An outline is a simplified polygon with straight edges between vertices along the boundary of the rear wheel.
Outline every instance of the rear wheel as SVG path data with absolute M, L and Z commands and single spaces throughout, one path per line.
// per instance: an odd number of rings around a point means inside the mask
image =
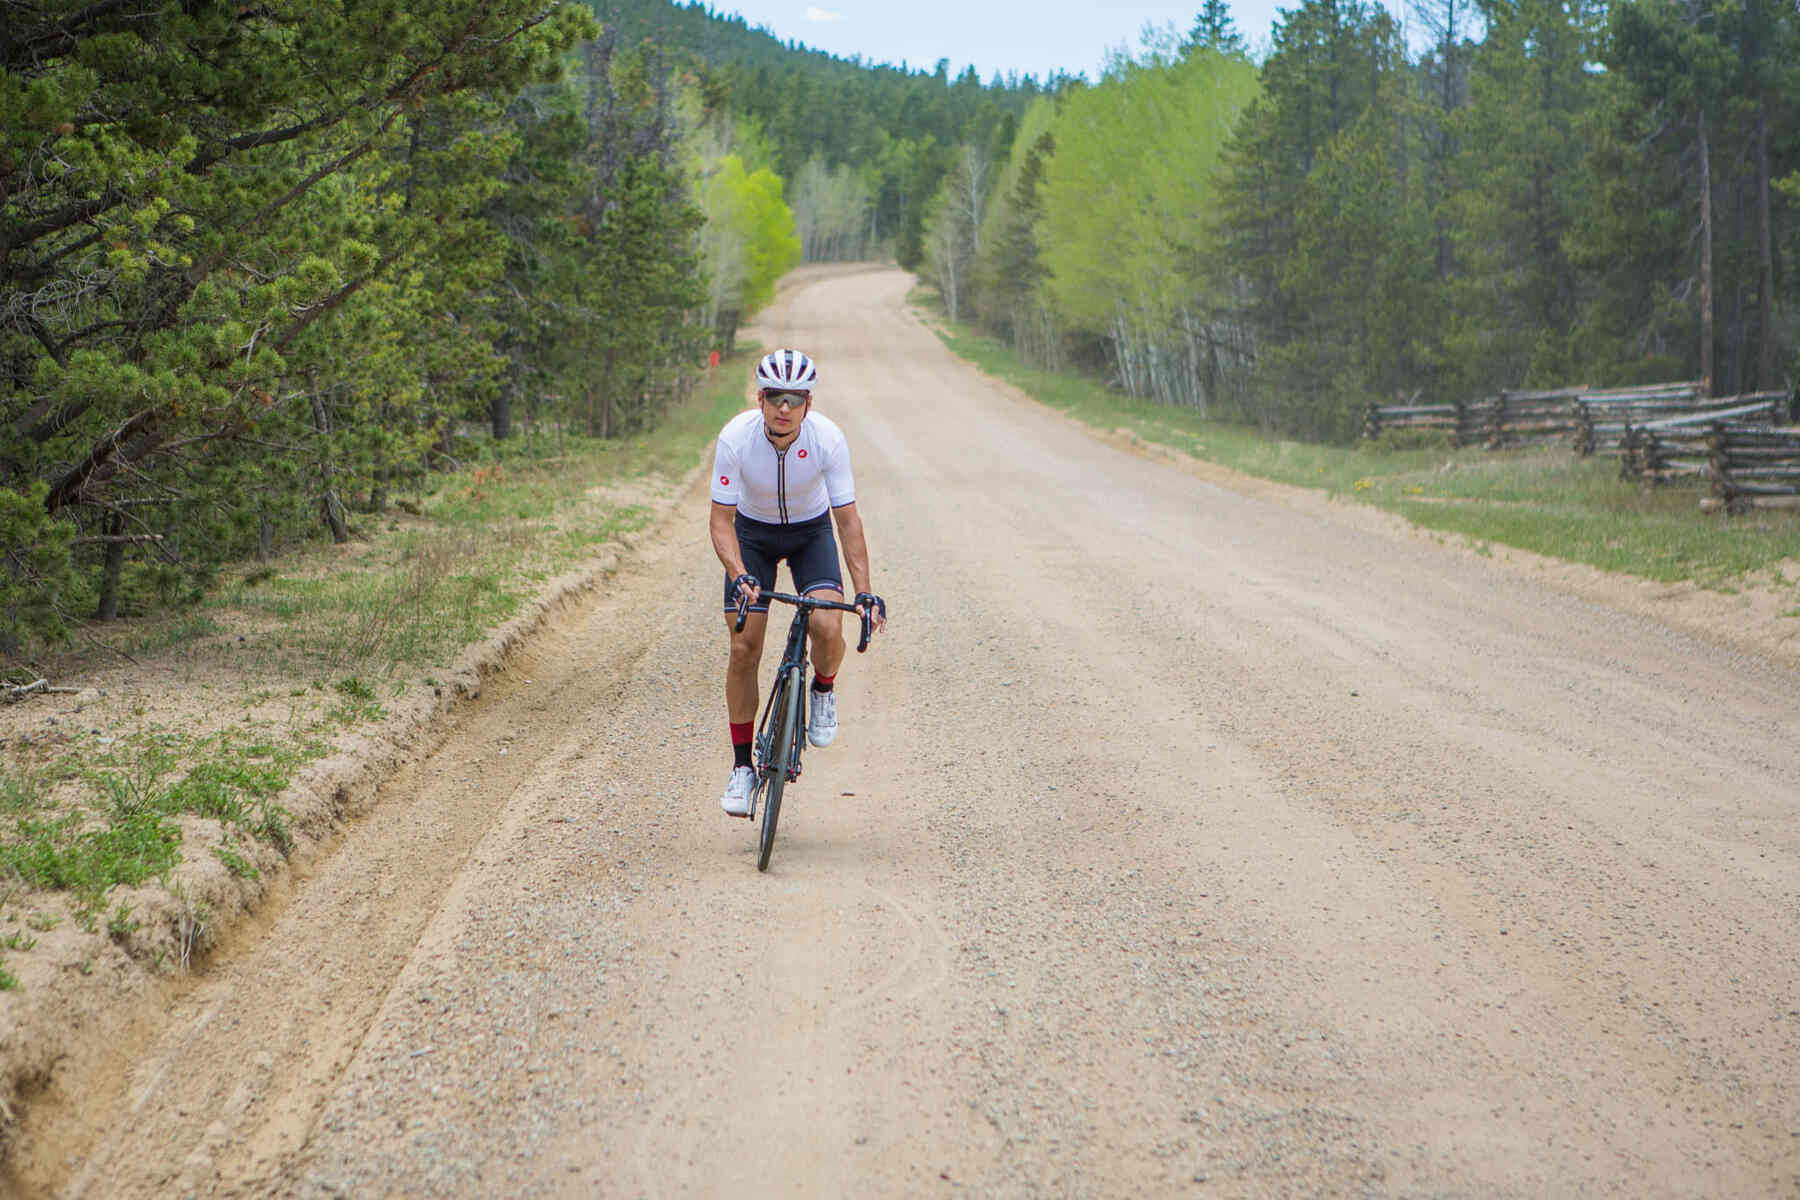
M 800 729 L 800 708 L 803 690 L 801 672 L 797 667 L 784 678 L 771 710 L 773 726 L 767 763 L 769 772 L 766 783 L 759 842 L 758 869 L 766 872 L 772 853 L 784 787 L 795 756 Z

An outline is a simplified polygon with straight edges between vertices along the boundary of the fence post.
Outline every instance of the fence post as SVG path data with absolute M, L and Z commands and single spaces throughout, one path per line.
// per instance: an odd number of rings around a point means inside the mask
M 1723 423 L 1713 423 L 1709 428 L 1707 440 L 1709 473 L 1712 479 L 1713 490 L 1722 502 L 1722 509 L 1728 515 L 1736 515 L 1741 512 L 1741 501 L 1732 485 Z

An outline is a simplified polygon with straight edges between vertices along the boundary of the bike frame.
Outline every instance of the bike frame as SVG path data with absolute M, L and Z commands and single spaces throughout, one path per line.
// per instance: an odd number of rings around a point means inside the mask
M 773 591 L 763 591 L 760 597 L 793 605 L 796 611 L 790 626 L 780 665 L 775 674 L 775 685 L 770 688 L 758 726 L 756 741 L 757 784 L 752 793 L 750 818 L 754 820 L 763 788 L 772 773 L 778 756 L 772 743 L 771 720 L 775 713 L 775 702 L 782 692 L 781 681 L 792 675 L 799 687 L 805 687 L 809 644 L 809 617 L 816 610 L 834 610 L 855 613 L 862 617 L 862 629 L 857 648 L 858 652 L 866 651 L 872 632 L 871 618 L 851 604 Z M 786 778 L 789 783 L 798 779 L 809 707 L 802 694 L 801 718 L 795 729 L 795 745 L 789 749 Z M 741 632 L 748 612 L 747 606 L 741 603 L 735 628 Z

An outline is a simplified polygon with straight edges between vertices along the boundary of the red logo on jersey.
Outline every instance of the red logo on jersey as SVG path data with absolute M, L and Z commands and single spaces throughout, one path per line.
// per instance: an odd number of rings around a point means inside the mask
M 721 475 L 720 480 L 721 485 L 728 486 L 730 485 L 730 480 L 728 476 Z
M 806 458 L 808 453 L 806 449 L 801 449 L 798 453 L 798 457 L 802 459 Z

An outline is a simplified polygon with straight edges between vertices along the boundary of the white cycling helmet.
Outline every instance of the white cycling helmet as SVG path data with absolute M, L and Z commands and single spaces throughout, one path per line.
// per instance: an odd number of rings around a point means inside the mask
M 810 393 L 816 383 L 817 373 L 815 363 L 805 354 L 797 350 L 783 349 L 769 354 L 759 362 L 756 372 L 757 389 Z

